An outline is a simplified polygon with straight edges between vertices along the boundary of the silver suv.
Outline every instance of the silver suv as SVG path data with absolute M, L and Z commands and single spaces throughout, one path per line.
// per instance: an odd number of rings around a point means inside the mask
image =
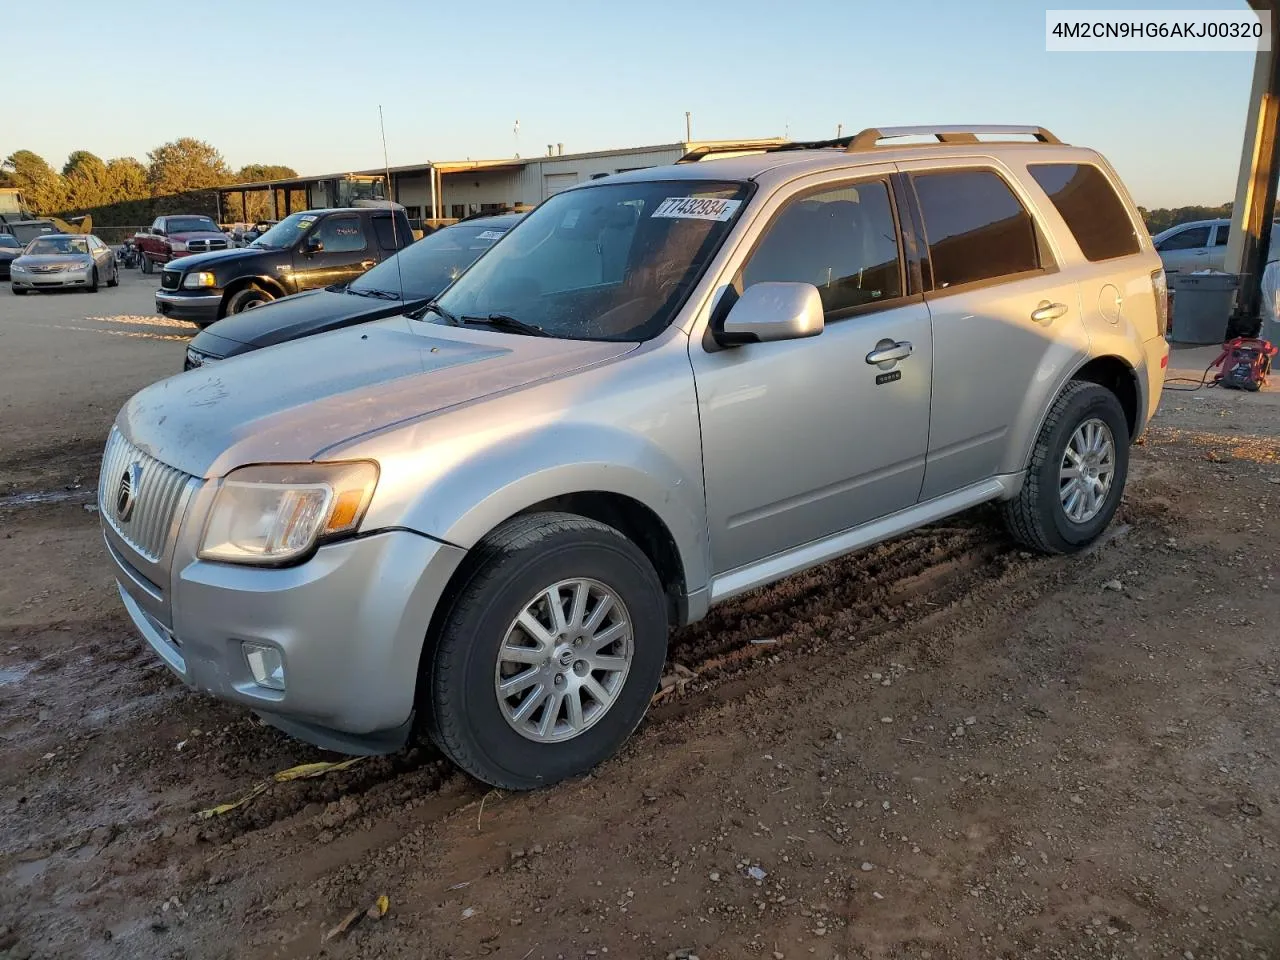
M 156 652 L 189 686 L 249 707 L 280 728 L 324 747 L 352 753 L 391 751 L 421 730 L 468 773 L 503 788 L 529 788 L 583 773 L 615 752 L 643 717 L 663 670 L 669 629 L 700 619 L 713 604 L 987 501 L 1001 501 L 1013 537 L 1035 550 L 1064 554 L 1089 544 L 1113 518 L 1125 483 L 1129 447 L 1157 408 L 1166 358 L 1164 273 L 1140 218 L 1111 167 L 1094 151 L 1066 146 L 1040 127 L 871 129 L 849 138 L 619 174 L 547 199 L 427 307 L 407 315 L 267 349 L 150 385 L 124 406 L 107 442 L 98 498 L 125 608 Z M 886 145 L 904 134 L 937 142 Z

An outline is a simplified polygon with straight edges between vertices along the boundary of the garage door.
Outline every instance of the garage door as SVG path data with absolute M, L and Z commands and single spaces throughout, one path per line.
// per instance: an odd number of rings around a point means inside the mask
M 578 172 L 569 172 L 569 173 L 544 174 L 544 199 L 575 185 L 578 181 Z

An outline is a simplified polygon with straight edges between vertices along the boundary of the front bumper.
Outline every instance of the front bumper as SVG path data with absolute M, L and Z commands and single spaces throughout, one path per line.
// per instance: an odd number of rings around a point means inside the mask
M 124 606 L 138 629 L 166 665 L 190 687 L 251 708 L 292 734 L 322 747 L 350 753 L 388 752 L 403 744 L 412 717 L 420 657 L 431 617 L 448 580 L 465 554 L 462 549 L 407 531 L 387 531 L 321 547 L 312 559 L 293 568 L 265 569 L 195 560 L 176 560 L 170 584 L 156 585 L 134 568 L 108 527 L 106 539 Z M 242 644 L 247 641 L 277 649 L 284 664 L 285 690 L 259 686 L 252 677 Z
M 204 325 L 210 324 L 219 319 L 222 297 L 222 292 L 208 293 L 162 290 L 156 291 L 155 298 L 156 309 L 159 314 Z
M 51 273 L 36 273 L 28 271 L 21 273 L 11 273 L 11 283 L 15 288 L 29 290 L 74 288 L 90 286 L 92 281 L 92 269 L 67 270 Z

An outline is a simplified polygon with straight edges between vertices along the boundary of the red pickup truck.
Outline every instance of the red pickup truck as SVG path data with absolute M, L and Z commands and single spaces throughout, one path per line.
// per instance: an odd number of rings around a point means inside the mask
M 159 216 L 148 229 L 144 229 L 135 235 L 134 242 L 141 255 L 141 268 L 143 273 L 151 274 L 157 264 L 163 264 L 175 259 L 193 254 L 225 249 L 230 246 L 230 239 L 210 217 L 197 215 Z

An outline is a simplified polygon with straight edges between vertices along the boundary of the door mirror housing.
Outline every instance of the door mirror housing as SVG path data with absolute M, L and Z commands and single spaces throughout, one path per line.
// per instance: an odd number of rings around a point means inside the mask
M 726 346 L 807 338 L 822 334 L 824 327 L 824 312 L 818 289 L 813 284 L 798 282 L 761 282 L 749 286 L 733 305 L 715 336 L 717 343 Z
M 304 252 L 308 254 L 313 254 L 323 252 L 324 248 L 324 242 L 317 236 L 310 236 L 304 242 Z

